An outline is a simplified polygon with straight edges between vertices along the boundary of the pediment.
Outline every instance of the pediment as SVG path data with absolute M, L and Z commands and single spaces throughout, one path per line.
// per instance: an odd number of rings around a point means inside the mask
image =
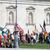
M 27 8 L 25 9 L 27 10 L 35 10 L 35 8 L 31 6 Z
M 44 10 L 46 11 L 50 11 L 50 7 L 49 7 Z
M 5 8 L 8 9 L 16 9 L 17 6 L 15 6 L 11 5 L 11 6 Z

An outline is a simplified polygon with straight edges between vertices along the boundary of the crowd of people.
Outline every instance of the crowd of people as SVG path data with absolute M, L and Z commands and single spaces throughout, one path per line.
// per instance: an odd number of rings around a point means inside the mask
M 46 25 L 44 20 L 43 24 L 43 28 L 40 24 L 40 28 L 41 26 L 42 31 L 38 33 L 38 31 L 36 27 L 36 26 L 35 24 L 35 29 L 31 34 L 31 36 L 29 33 L 25 35 L 25 41 L 29 43 L 33 43 L 31 44 L 36 43 L 45 43 L 50 44 L 50 32 L 47 32 L 46 29 Z
M 50 44 L 50 31 L 49 33 L 45 31 L 46 32 L 43 32 L 39 33 L 39 34 L 34 32 L 31 34 L 26 34 L 21 36 L 21 42 L 32 43 L 32 44 L 37 43 L 45 43 Z M 23 36 L 23 41 L 22 39 Z
M 40 24 L 40 26 L 42 29 L 42 31 L 38 33 L 37 29 L 36 28 L 36 24 L 35 26 L 35 30 L 33 32 L 29 34 L 29 30 L 27 34 L 23 35 L 22 34 L 21 32 L 20 39 L 21 37 L 20 41 L 28 43 L 33 43 L 31 44 L 38 43 L 45 43 L 50 44 L 50 32 L 47 32 L 46 30 L 46 26 L 44 21 L 43 28 Z
M 7 33 L 3 31 L 1 32 L 0 33 L 0 48 L 14 48 L 18 47 L 18 31 L 15 31 L 11 34 L 10 30 L 7 30 Z
M 11 35 L 11 33 L 9 29 L 8 28 L 7 32 L 2 31 L 1 33 L 0 31 L 0 48 L 14 48 L 19 47 L 19 43 L 21 42 L 28 43 L 36 44 L 37 43 L 45 43 L 50 44 L 50 31 L 49 33 L 45 30 L 45 26 L 44 29 L 42 27 L 42 32 L 40 32 L 38 33 L 35 25 L 35 29 L 30 35 L 28 30 L 28 33 L 24 34 L 24 31 L 16 31 L 16 28 L 15 30 Z M 35 30 L 36 30 L 36 31 L 35 32 Z
M 21 31 L 18 33 L 18 31 L 14 31 L 11 35 L 11 33 L 9 29 L 7 33 L 6 34 L 3 30 L 1 34 L 0 32 L 0 47 L 3 48 L 14 48 L 19 47 L 19 42 L 30 43 L 34 44 L 39 43 L 45 43 L 50 44 L 50 31 L 49 33 L 45 31 L 46 32 L 40 32 L 39 34 L 35 32 L 32 32 L 30 35 L 29 33 L 25 34 L 23 33 L 25 32 Z M 19 35 L 18 36 L 18 34 L 19 34 Z

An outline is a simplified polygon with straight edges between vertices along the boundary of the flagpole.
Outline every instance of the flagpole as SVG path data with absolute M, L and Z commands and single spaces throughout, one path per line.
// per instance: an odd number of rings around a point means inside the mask
M 16 1 L 16 25 L 17 23 L 17 0 Z
M 16 0 L 15 4 L 16 2 L 16 14 L 15 21 L 14 28 L 14 32 L 16 30 L 17 22 L 17 0 Z

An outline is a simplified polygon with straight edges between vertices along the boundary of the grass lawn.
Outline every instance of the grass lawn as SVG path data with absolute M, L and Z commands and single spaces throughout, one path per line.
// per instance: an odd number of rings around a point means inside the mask
M 44 49 L 50 49 L 50 44 L 42 43 L 44 44 L 38 43 L 32 45 L 31 43 L 27 44 L 29 43 L 19 43 L 19 48 L 33 48 Z

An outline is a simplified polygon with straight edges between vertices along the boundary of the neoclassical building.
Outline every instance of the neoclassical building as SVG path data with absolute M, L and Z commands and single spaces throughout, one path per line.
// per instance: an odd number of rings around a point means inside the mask
M 23 28 L 25 33 L 28 33 L 28 29 L 30 34 L 31 33 L 33 33 L 31 32 L 35 30 L 35 29 L 39 30 L 36 32 L 41 32 L 42 30 L 40 26 L 40 24 L 43 28 L 43 23 L 45 20 L 46 25 L 46 28 L 47 32 L 50 32 L 50 1 L 48 0 L 44 1 L 46 0 L 37 0 L 39 1 L 35 0 L 23 0 L 25 1 L 21 0 L 17 0 L 17 23 Z M 42 1 L 42 2 L 41 3 L 41 1 Z M 36 24 L 36 27 L 35 26 Z
M 3 29 L 6 25 L 6 28 L 11 29 L 9 30 L 13 32 L 14 30 L 14 24 L 17 23 L 24 31 L 24 33 L 28 33 L 28 29 L 30 34 L 31 33 L 33 32 L 31 31 L 35 31 L 35 29 L 39 30 L 36 32 L 41 32 L 42 30 L 40 26 L 40 24 L 43 28 L 43 23 L 45 20 L 46 26 L 47 33 L 48 32 L 50 32 L 50 1 L 48 0 L 44 1 L 46 0 L 37 0 L 39 1 L 35 0 L 0 0 L 0 27 L 3 27 Z M 42 1 L 42 2 L 41 3 L 41 1 Z M 35 25 L 36 25 L 36 26 L 35 27 Z
M 14 27 L 14 23 L 15 25 L 17 18 L 17 14 L 16 16 L 17 12 L 16 0 L 0 0 L 0 27 L 4 27 L 3 28 L 5 27 L 11 30 L 12 31 Z

